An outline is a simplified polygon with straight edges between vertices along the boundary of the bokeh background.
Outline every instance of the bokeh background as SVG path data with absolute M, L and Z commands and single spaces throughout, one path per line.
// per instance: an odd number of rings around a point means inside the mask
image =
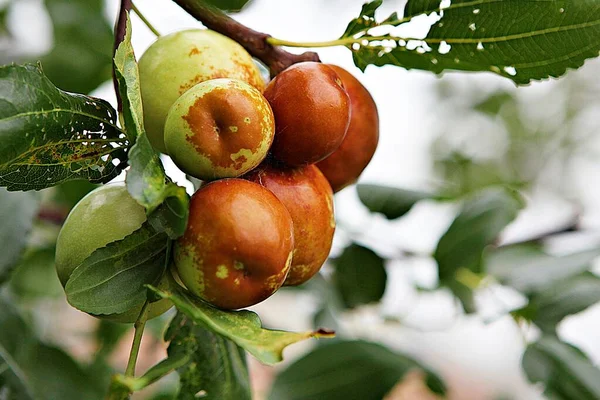
M 539 82 L 518 89 L 512 82 L 491 74 L 448 73 L 442 76 L 394 67 L 369 67 L 364 74 L 353 66 L 350 52 L 344 48 L 325 48 L 317 50 L 324 62 L 340 65 L 357 75 L 376 100 L 381 118 L 381 136 L 378 151 L 359 181 L 455 196 L 504 182 L 520 188 L 527 199 L 527 207 L 502 234 L 503 245 L 541 237 L 548 253 L 565 254 L 600 244 L 600 162 L 599 118 L 600 112 L 600 62 L 590 61 L 578 71 L 570 71 L 564 79 Z M 359 243 L 392 260 L 386 263 L 388 281 L 383 301 L 318 320 L 345 337 L 372 339 L 411 356 L 440 373 L 450 388 L 450 399 L 471 400 L 504 399 L 527 400 L 543 399 L 541 388 L 528 384 L 520 364 L 525 345 L 539 334 L 534 328 L 517 324 L 507 313 L 525 303 L 525 299 L 510 289 L 489 283 L 477 291 L 478 314 L 465 316 L 450 293 L 443 290 L 419 290 L 436 287 L 436 265 L 431 257 L 438 240 L 455 216 L 459 205 L 449 202 L 421 201 L 401 220 L 389 221 L 368 212 L 359 200 L 354 186 L 336 195 L 337 230 L 332 255 L 337 255 L 351 240 Z M 244 24 L 278 38 L 296 41 L 322 41 L 339 38 L 349 21 L 358 15 L 363 0 L 307 0 L 300 2 L 273 0 L 254 0 L 234 17 Z M 94 354 L 96 320 L 67 306 L 52 269 L 44 261 L 19 273 L 13 284 L 24 305 L 32 314 L 45 339 L 69 350 L 84 360 Z M 43 58 L 62 39 L 54 33 L 53 20 L 41 0 L 1 0 L 0 60 L 6 62 Z M 318 290 L 283 290 L 254 308 L 269 328 L 305 330 L 314 328 L 315 315 L 324 301 Z M 559 337 L 583 349 L 596 364 L 600 361 L 600 345 L 597 334 L 600 324 L 600 305 L 563 320 L 559 328 Z M 139 0 L 136 4 L 162 35 L 201 25 L 169 0 Z M 251 371 L 257 399 L 265 398 L 275 373 L 315 345 L 314 341 L 293 346 L 286 351 L 286 362 L 272 369 L 251 361 Z M 164 357 L 165 349 L 158 338 L 168 316 L 152 323 L 142 351 L 139 371 Z M 156 38 L 137 16 L 133 16 L 133 44 L 138 58 Z M 418 374 L 413 376 L 388 397 L 396 399 L 434 399 L 420 388 Z M 435 17 L 418 18 L 401 32 L 412 37 L 424 36 Z M 131 337 L 126 335 L 109 357 L 114 366 L 124 368 Z M 105 0 L 99 15 L 112 26 L 118 9 L 118 0 Z M 92 88 L 91 94 L 116 103 L 111 80 Z M 150 398 L 160 391 L 169 391 L 175 379 L 165 380 L 135 397 Z M 192 191 L 192 186 L 166 157 L 167 173 Z M 387 0 L 381 9 L 382 15 L 401 10 L 406 1 Z M 56 234 L 51 228 L 40 231 L 38 241 Z M 73 57 L 74 69 L 87 65 L 84 59 Z M 79 12 L 96 12 L 84 5 Z M 60 16 L 76 20 L 81 14 Z M 107 71 L 85 72 L 107 76 Z M 92 80 L 80 75 L 83 85 Z M 323 270 L 324 277 L 331 272 L 328 265 Z

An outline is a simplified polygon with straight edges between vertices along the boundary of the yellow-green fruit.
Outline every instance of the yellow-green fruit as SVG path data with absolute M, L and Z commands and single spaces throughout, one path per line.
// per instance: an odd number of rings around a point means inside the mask
M 257 89 L 239 80 L 231 79 L 214 79 L 196 85 L 177 99 L 169 111 L 165 125 L 165 144 L 168 152 L 176 165 L 186 173 L 202 180 L 211 180 L 239 176 L 256 167 L 266 156 L 274 138 L 275 127 L 273 114 L 270 105 Z
M 161 37 L 146 50 L 139 62 L 140 85 L 143 105 L 145 126 L 149 139 L 153 146 L 162 152 L 166 151 L 163 139 L 163 129 L 168 110 L 178 97 L 195 85 L 206 80 L 220 78 L 234 78 L 248 83 L 263 92 L 265 84 L 258 68 L 244 48 L 234 41 L 214 31 L 203 29 L 195 29 L 175 33 Z
M 56 269 L 59 279 L 64 287 L 75 268 L 97 249 L 103 247 L 112 242 L 121 240 L 141 227 L 146 220 L 145 210 L 128 193 L 124 184 L 108 184 L 100 187 L 87 194 L 71 211 L 62 227 L 57 240 L 55 263 Z M 123 313 L 99 316 L 116 322 L 135 322 L 143 304 L 139 305 Z M 150 305 L 149 319 L 162 314 L 172 306 L 171 301 L 161 300 Z M 161 282 L 159 286 L 164 286 L 167 282 Z

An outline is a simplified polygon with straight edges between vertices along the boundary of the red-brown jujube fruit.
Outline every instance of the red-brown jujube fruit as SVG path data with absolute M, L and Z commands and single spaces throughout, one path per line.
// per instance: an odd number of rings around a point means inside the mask
M 193 294 L 222 309 L 236 309 L 250 306 L 265 300 L 281 287 L 288 273 L 292 260 L 294 244 L 292 219 L 287 209 L 273 193 L 258 184 L 241 179 L 231 178 L 212 182 L 199 189 L 191 198 L 189 218 L 185 233 L 175 244 L 174 261 L 180 279 Z
M 275 119 L 275 136 L 271 152 L 276 159 L 289 166 L 298 166 L 318 162 L 334 152 L 340 145 L 345 137 L 350 119 L 350 101 L 341 79 L 333 69 L 326 65 L 314 62 L 305 62 L 295 64 L 282 72 L 271 81 L 265 90 L 264 95 L 271 105 Z
M 343 68 L 333 65 L 328 65 L 339 75 L 350 98 L 351 111 L 350 124 L 345 138 L 339 148 L 329 156 L 317 164 L 320 169 L 330 182 L 334 192 L 338 192 L 345 187 L 355 182 L 371 160 L 377 147 L 379 138 L 379 118 L 376 104 L 369 92 L 355 77 Z
M 295 248 L 290 271 L 285 281 L 286 286 L 298 285 L 304 283 L 317 273 L 327 258 L 331 249 L 335 225 L 333 206 L 333 193 L 327 179 L 315 165 L 310 165 L 291 169 L 278 167 L 271 165 L 262 165 L 245 176 L 246 179 L 259 183 L 274 193 L 290 212 L 294 226 L 294 232 Z

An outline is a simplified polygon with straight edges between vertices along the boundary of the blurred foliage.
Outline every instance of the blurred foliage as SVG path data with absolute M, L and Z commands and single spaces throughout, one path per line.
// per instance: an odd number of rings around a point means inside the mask
M 572 168 L 582 158 L 596 159 L 598 155 L 594 145 L 600 126 L 593 117 L 599 104 L 600 86 L 595 78 L 599 65 L 594 63 L 560 80 L 516 89 L 493 83 L 486 87 L 477 84 L 474 79 L 459 77 L 442 80 L 437 85 L 437 101 L 440 121 L 438 135 L 432 147 L 436 170 L 444 192 L 451 196 L 457 196 L 492 185 L 505 184 L 516 188 L 529 189 L 542 183 L 549 189 L 564 193 L 570 198 L 577 197 L 572 192 L 571 180 Z
M 88 93 L 111 78 L 113 43 L 113 36 L 111 26 L 102 14 L 104 4 L 104 0 L 45 0 L 45 4 L 53 25 L 54 44 L 50 52 L 42 57 L 41 61 L 44 71 L 53 83 L 63 90 L 79 93 Z
M 334 267 L 333 283 L 340 294 L 345 307 L 352 308 L 360 305 L 378 302 L 382 297 L 386 287 L 387 275 L 383 259 L 371 250 L 362 246 L 356 244 L 352 244 L 344 250 L 344 251 L 339 257 L 332 260 Z
M 79 400 L 83 398 L 87 400 L 102 399 L 105 390 L 104 381 L 97 376 L 93 378 L 86 370 L 62 350 L 48 345 L 40 341 L 30 326 L 24 321 L 16 307 L 7 298 L 0 296 L 0 327 L 0 360 L 0 391 L 4 398 L 12 399 L 53 400 L 57 399 L 66 400 Z
M 426 382 L 429 389 L 435 393 L 442 394 L 446 391 L 444 385 L 436 375 L 412 359 L 398 354 L 378 344 L 362 341 L 339 341 L 334 343 L 323 345 L 319 347 L 294 363 L 278 375 L 268 400 L 331 400 L 335 399 L 354 400 L 381 400 L 388 391 L 410 371 L 419 370 L 426 372 Z
M 564 400 L 570 399 L 585 400 L 594 400 L 600 398 L 600 371 L 587 357 L 580 349 L 559 340 L 553 336 L 542 336 L 539 340 L 528 346 L 522 360 L 523 368 L 530 381 L 542 383 L 545 388 L 544 393 L 549 399 Z
M 27 243 L 28 234 L 32 227 L 33 221 L 38 209 L 39 200 L 37 195 L 33 193 L 18 192 L 12 193 L 3 188 L 0 188 L 0 219 L 2 222 L 2 228 L 0 231 L 0 241 L 3 249 L 0 253 L 0 283 L 2 283 L 8 278 L 9 274 L 18 262 Z

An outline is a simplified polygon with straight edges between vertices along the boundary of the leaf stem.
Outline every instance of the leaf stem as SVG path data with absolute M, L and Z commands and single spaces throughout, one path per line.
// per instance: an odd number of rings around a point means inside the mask
M 135 332 L 131 350 L 128 362 L 125 373 L 125 377 L 134 377 L 135 373 L 135 368 L 139 352 L 144 329 L 147 319 L 148 309 L 150 304 L 148 300 L 146 300 L 134 325 Z
M 144 23 L 157 37 L 158 37 L 162 36 L 160 34 L 144 15 L 141 12 L 134 3 L 131 3 L 131 8 L 135 13 Z

